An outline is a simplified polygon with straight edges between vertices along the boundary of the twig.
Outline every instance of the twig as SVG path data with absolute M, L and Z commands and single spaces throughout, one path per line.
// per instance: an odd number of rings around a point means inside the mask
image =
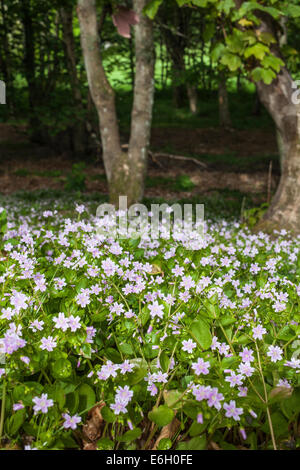
M 197 165 L 198 165 L 204 168 L 207 168 L 207 165 L 204 163 L 196 159 L 191 157 L 187 157 L 179 155 L 176 155 L 164 153 L 155 153 L 152 155 L 156 158 L 161 157 L 165 158 L 169 158 L 179 160 L 190 161 Z
M 160 157 L 165 158 L 177 159 L 178 160 L 190 161 L 197 165 L 198 165 L 204 168 L 207 168 L 207 165 L 201 161 L 197 159 L 192 157 L 188 157 L 180 155 L 177 155 L 165 153 L 159 153 L 161 152 L 156 153 L 149 150 L 148 153 L 152 160 L 160 166 L 162 167 L 161 163 L 159 163 L 156 159 Z M 121 147 L 125 149 L 128 149 L 129 145 L 124 143 Z

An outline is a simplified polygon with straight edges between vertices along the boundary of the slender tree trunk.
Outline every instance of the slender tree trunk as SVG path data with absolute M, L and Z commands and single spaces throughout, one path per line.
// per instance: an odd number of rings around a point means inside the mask
M 229 108 L 228 91 L 227 93 L 226 81 L 225 77 L 221 77 L 220 81 L 219 82 L 218 97 L 219 107 L 219 122 L 221 127 L 226 128 L 230 128 L 232 125 Z
M 32 19 L 31 2 L 30 0 L 23 0 L 22 5 L 22 20 L 24 29 L 25 45 L 25 51 L 24 62 L 25 74 L 28 86 L 30 117 L 30 121 L 32 136 L 33 140 L 40 139 L 40 121 L 37 115 L 36 107 L 38 103 L 38 89 L 36 81 L 36 72 L 35 49 L 35 40 L 34 27 Z
M 187 91 L 189 103 L 190 112 L 193 114 L 196 114 L 197 112 L 197 87 L 188 83 L 187 86 Z
M 122 154 L 115 104 L 115 97 L 114 92 L 108 81 L 104 70 L 100 52 L 100 48 L 98 32 L 96 4 L 95 0 L 78 0 L 78 4 L 77 11 L 80 24 L 81 34 L 81 41 L 88 81 L 92 97 L 98 113 L 103 151 L 103 156 L 104 164 L 109 184 L 112 176 L 112 169 L 114 160 L 120 158 Z
M 173 102 L 174 107 L 178 109 L 184 107 L 186 103 L 186 89 L 184 83 L 185 79 L 184 74 L 185 76 L 185 69 L 182 57 L 174 57 L 174 54 L 181 55 L 181 51 L 178 50 L 173 52 L 172 63 L 172 67 L 171 71 L 172 77 Z
M 134 28 L 135 42 L 136 71 L 134 89 L 134 98 L 131 119 L 131 131 L 128 154 L 129 158 L 131 175 L 130 192 L 128 198 L 133 202 L 142 200 L 144 189 L 144 181 L 147 169 L 148 151 L 150 140 L 154 94 L 154 71 L 155 59 L 152 21 L 143 14 L 143 10 L 147 3 L 147 0 L 133 0 L 134 11 L 138 14 L 140 21 Z
M 134 0 L 134 9 L 138 13 L 140 21 L 135 28 L 135 44 L 136 66 L 134 94 L 134 99 L 132 111 L 131 132 L 128 153 L 122 152 L 115 105 L 114 93 L 107 79 L 102 63 L 99 45 L 97 26 L 97 16 L 95 0 L 78 0 L 78 14 L 81 32 L 81 41 L 90 90 L 99 116 L 101 137 L 103 149 L 103 158 L 109 185 L 110 199 L 113 204 L 118 205 L 118 199 L 120 195 L 128 196 L 128 205 L 140 201 L 143 195 L 143 185 L 147 164 L 147 158 L 150 135 L 154 86 L 154 52 L 152 23 L 142 12 L 147 0 Z
M 80 82 L 78 77 L 76 65 L 76 50 L 73 29 L 73 8 L 72 7 L 62 7 L 60 10 L 60 16 L 63 29 L 63 34 L 68 70 L 71 84 L 73 99 L 76 109 L 78 110 L 76 122 L 72 130 L 72 140 L 73 150 L 76 155 L 83 155 L 86 147 L 86 132 L 83 114 L 84 114 L 84 108 L 80 86 Z
M 1 0 L 0 7 L 1 5 L 2 25 L 1 23 L 2 34 L 0 35 L 2 42 L 2 49 L 0 53 L 0 70 L 2 71 L 4 80 L 6 85 L 6 100 L 10 116 L 14 116 L 14 100 L 13 85 L 12 72 L 10 58 L 10 47 L 8 37 L 7 16 L 5 6 L 3 0 Z

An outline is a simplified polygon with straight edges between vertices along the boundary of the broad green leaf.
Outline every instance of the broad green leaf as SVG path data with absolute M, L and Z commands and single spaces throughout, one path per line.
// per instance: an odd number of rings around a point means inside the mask
M 117 440 L 120 442 L 131 442 L 139 438 L 140 437 L 142 432 L 140 428 L 135 428 L 133 429 L 128 431 L 124 434 L 121 436 L 117 437 Z
M 171 422 L 175 416 L 173 410 L 168 407 L 169 406 L 163 405 L 158 406 L 160 407 L 154 408 L 148 414 L 149 419 L 159 426 L 161 426 L 159 427 L 165 426 Z
M 194 338 L 203 349 L 208 349 L 211 345 L 212 341 L 212 337 L 208 323 L 204 320 L 200 318 L 199 318 L 192 323 L 190 327 L 190 331 L 192 338 Z
M 86 384 L 82 384 L 78 389 L 79 399 L 79 411 L 83 411 L 89 409 L 90 409 L 94 406 L 96 402 L 96 398 L 94 390 L 92 389 L 90 385 Z
M 206 437 L 204 436 L 198 436 L 200 437 L 195 437 L 188 441 L 183 442 L 179 443 L 176 450 L 202 450 L 206 449 Z

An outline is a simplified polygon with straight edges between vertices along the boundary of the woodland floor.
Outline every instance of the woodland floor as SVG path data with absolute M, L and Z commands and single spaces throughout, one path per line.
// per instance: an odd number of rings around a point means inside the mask
M 266 201 L 270 170 L 272 170 L 271 183 L 272 192 L 276 188 L 279 178 L 279 168 L 275 133 L 271 129 L 225 130 L 218 128 L 194 129 L 168 128 L 154 128 L 152 132 L 151 150 L 155 155 L 159 152 L 190 157 L 205 163 L 206 169 L 192 162 L 158 156 L 149 160 L 149 168 L 145 196 L 149 198 L 159 197 L 167 200 L 208 196 L 216 191 L 238 191 L 244 194 L 250 194 L 255 203 L 261 203 Z M 59 154 L 53 149 L 30 142 L 26 127 L 0 124 L 0 194 L 4 195 L 22 191 L 34 191 L 44 189 L 63 190 L 67 177 L 75 162 L 69 154 Z M 91 161 L 85 167 L 87 193 L 97 192 L 107 194 L 107 186 L 101 161 Z M 192 189 L 183 191 L 174 183 L 180 175 L 189 176 L 194 185 Z

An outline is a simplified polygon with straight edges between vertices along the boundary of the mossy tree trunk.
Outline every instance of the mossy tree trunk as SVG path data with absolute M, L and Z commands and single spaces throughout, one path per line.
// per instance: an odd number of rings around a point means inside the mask
M 118 205 L 119 196 L 127 196 L 129 205 L 140 201 L 143 197 L 144 181 L 147 165 L 147 158 L 151 126 L 154 88 L 154 52 L 152 22 L 141 13 L 147 2 L 146 0 L 133 0 L 134 8 L 139 17 L 139 23 L 134 27 L 135 33 L 135 55 L 136 67 L 134 93 L 134 99 L 132 111 L 131 130 L 128 152 L 122 151 L 116 111 L 114 92 L 106 76 L 101 57 L 97 25 L 97 14 L 95 0 L 78 0 L 78 14 L 81 32 L 81 41 L 91 95 L 95 104 L 99 117 L 104 163 L 109 186 L 110 200 L 113 204 Z
M 260 99 L 274 119 L 279 137 L 280 147 L 280 152 L 282 156 L 282 172 L 279 185 L 268 210 L 263 220 L 259 225 L 260 228 L 280 229 L 281 228 L 288 229 L 296 233 L 300 233 L 300 106 L 292 102 L 292 97 L 294 90 L 292 87 L 292 78 L 285 67 L 270 86 L 263 83 L 258 84 Z
M 268 210 L 263 220 L 259 223 L 258 228 L 263 229 L 288 229 L 295 233 L 300 233 L 300 106 L 294 98 L 295 92 L 293 85 L 293 80 L 286 66 L 284 66 L 276 78 L 269 86 L 262 82 L 257 83 L 257 87 L 260 99 L 275 122 L 279 145 L 282 163 L 282 171 L 279 185 Z M 266 15 L 261 15 L 261 28 L 276 37 L 275 33 L 273 29 L 274 25 L 273 21 Z M 280 56 L 280 51 L 277 43 L 272 51 L 275 55 Z

